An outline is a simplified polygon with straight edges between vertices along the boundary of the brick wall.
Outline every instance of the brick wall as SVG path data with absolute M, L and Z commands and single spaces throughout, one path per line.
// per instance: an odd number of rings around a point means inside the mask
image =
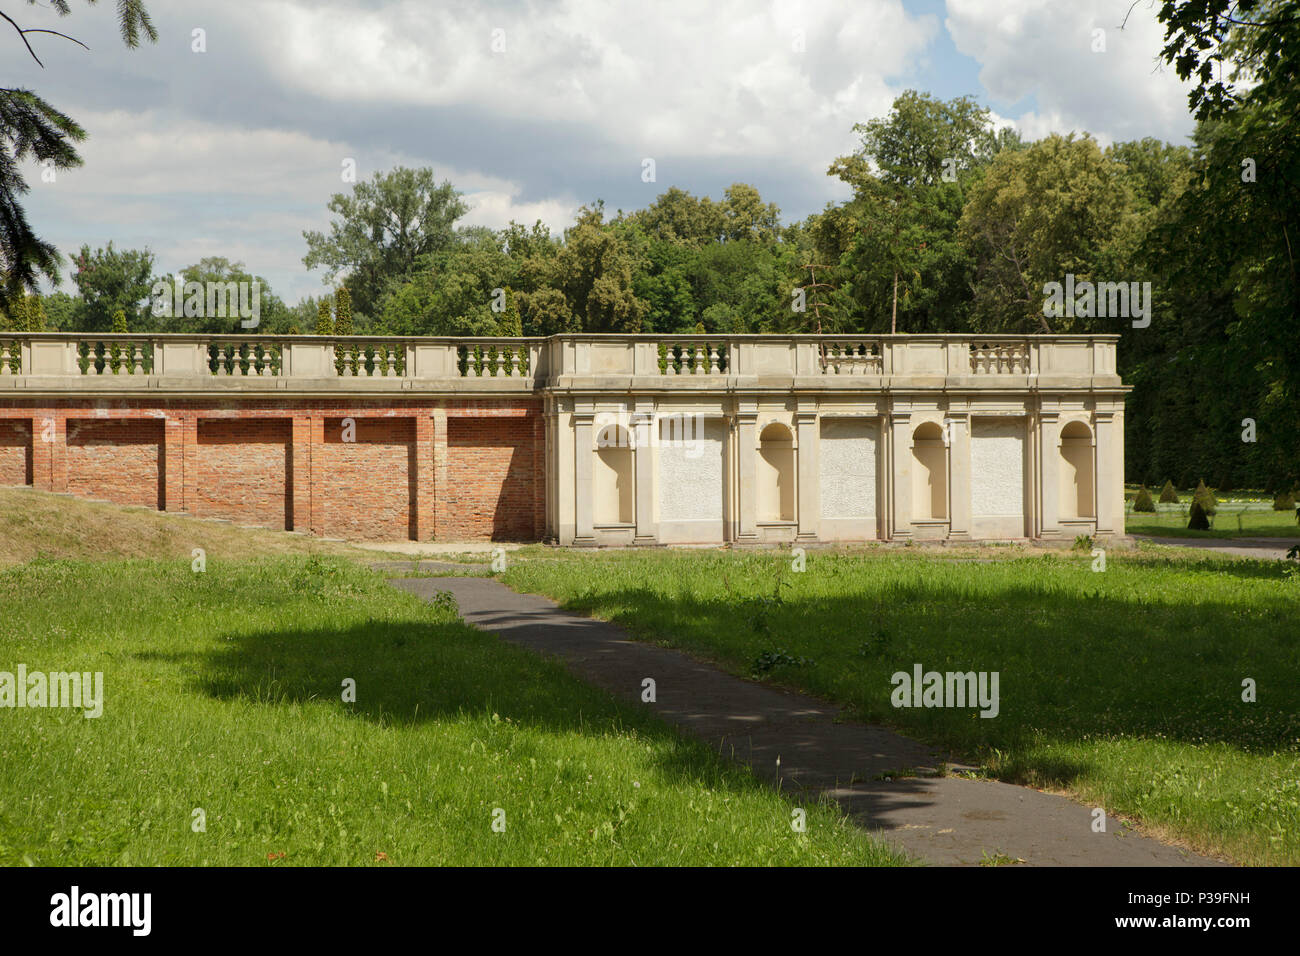
M 241 524 L 256 524 L 283 530 L 292 528 L 291 441 L 292 419 L 199 419 L 197 423 L 194 494 L 189 510 L 197 516 L 226 518 Z
M 415 431 L 413 418 L 352 418 L 355 428 L 355 441 L 344 441 L 344 419 L 326 417 L 324 424 L 323 442 L 315 451 L 312 463 L 318 500 L 324 504 L 318 527 L 327 536 L 361 540 L 384 540 L 407 539 L 413 535 L 412 521 L 415 491 L 410 477 L 414 469 Z
M 66 430 L 67 491 L 76 495 L 107 500 L 119 504 L 162 508 L 163 448 L 163 422 L 161 418 L 79 419 L 68 416 Z
M 439 536 L 452 540 L 494 540 L 517 541 L 537 540 L 542 532 L 544 500 L 537 424 L 541 417 L 534 409 L 532 414 L 488 416 L 449 413 L 447 424 L 447 488 L 438 498 L 446 513 L 439 518 Z
M 32 423 L 30 419 L 0 420 L 0 485 L 17 485 L 32 484 L 33 478 Z
M 355 540 L 540 540 L 544 529 L 543 432 L 540 401 L 532 400 L 464 400 L 403 402 L 172 400 L 150 403 L 127 399 L 101 401 L 0 398 L 0 484 L 33 484 L 38 488 L 281 529 L 287 528 Z M 355 442 L 343 442 L 343 419 L 355 420 Z

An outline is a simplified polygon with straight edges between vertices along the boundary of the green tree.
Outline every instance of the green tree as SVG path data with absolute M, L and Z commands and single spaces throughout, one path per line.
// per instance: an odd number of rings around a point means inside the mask
M 1180 499 L 1171 480 L 1166 480 L 1159 496 L 1160 503 L 1178 503 Z
M 455 224 L 469 209 L 449 182 L 437 184 L 432 170 L 400 167 L 354 185 L 351 195 L 341 193 L 333 195 L 327 207 L 335 216 L 328 236 L 316 231 L 303 232 L 309 250 L 303 261 L 308 268 L 325 267 L 327 283 L 346 273 L 356 310 L 367 315 L 376 315 L 379 299 L 393 282 L 408 278 L 421 258 L 446 248 L 455 241 Z
M 152 291 L 153 283 L 154 254 L 147 250 L 117 250 L 111 240 L 107 247 L 92 251 L 86 244 L 72 260 L 76 269 L 72 278 L 80 293 L 82 303 L 76 315 L 77 330 L 104 333 L 110 330 L 114 314 L 121 309 L 137 326 L 143 320 L 147 311 L 144 306 Z
M 19 198 L 30 189 L 20 170 L 22 162 L 30 158 L 51 170 L 66 170 L 83 164 L 74 144 L 84 141 L 86 133 L 75 121 L 27 89 L 0 89 L 0 308 L 27 289 L 35 289 L 40 275 L 57 284 L 60 279 L 60 256 L 54 246 L 40 239 L 31 227 Z M 158 37 L 142 0 L 117 0 L 117 12 L 121 37 L 128 48 L 137 48 L 142 34 L 154 43 Z M 26 51 L 39 65 L 44 66 L 30 40 L 39 35 L 65 36 L 46 29 L 25 28 L 8 15 L 0 14 L 15 30 Z M 67 16 L 71 11 L 69 0 L 51 0 L 50 5 L 59 16 Z
M 1049 322 L 1044 312 L 1046 282 L 1064 282 L 1067 274 L 1073 274 L 1078 282 L 1096 280 L 1104 246 L 1111 241 L 1130 201 L 1118 161 L 1106 156 L 1091 137 L 1053 135 L 1024 148 L 1000 151 L 973 190 L 961 215 L 960 234 L 977 258 L 977 275 L 974 293 L 975 320 L 980 330 L 994 332 L 1026 331 L 1034 326 L 1045 332 L 1110 331 L 1112 326 L 1090 327 L 1095 320 L 1059 315 Z
M 1147 513 L 1155 513 L 1156 507 L 1149 492 L 1143 484 L 1135 496 L 1133 508 L 1134 512 Z
M 966 307 L 972 262 L 956 231 L 968 189 L 995 155 L 1018 144 L 1014 137 L 996 135 L 988 111 L 967 96 L 944 102 L 910 89 L 897 98 L 888 116 L 854 126 L 862 141 L 858 152 L 835 159 L 828 172 L 852 186 L 854 198 L 839 209 L 828 210 L 815 229 L 819 261 L 838 267 L 833 282 L 852 303 L 849 308 L 866 316 L 869 324 L 881 324 L 881 317 L 888 316 L 887 328 L 897 332 L 899 314 L 913 331 L 950 330 Z
M 174 298 L 178 278 L 183 291 L 186 283 L 197 283 L 203 290 L 203 309 L 200 315 L 186 316 L 184 312 L 188 296 L 182 294 L 181 299 L 173 303 L 172 315 L 154 315 L 150 310 L 136 327 L 150 331 L 229 334 L 242 333 L 283 332 L 289 322 L 289 309 L 275 293 L 266 279 L 251 273 L 242 262 L 219 256 L 209 256 L 180 270 L 178 274 L 161 276 L 156 282 L 167 284 Z M 256 293 L 258 305 L 258 325 L 250 329 L 242 327 L 243 318 L 238 314 L 235 295 L 230 294 L 241 284 L 247 289 L 245 303 Z M 222 286 L 226 315 L 209 314 L 207 290 L 213 286 Z
M 563 248 L 545 262 L 521 265 L 521 270 L 537 283 L 538 292 L 519 295 L 525 321 L 542 334 L 579 330 L 593 332 L 639 332 L 647 312 L 646 303 L 636 297 L 632 284 L 636 261 L 629 232 L 626 227 L 621 231 L 605 221 L 603 202 L 598 202 L 594 207 L 581 207 L 575 225 L 565 232 Z M 563 303 L 551 293 L 538 297 L 542 289 L 560 293 Z

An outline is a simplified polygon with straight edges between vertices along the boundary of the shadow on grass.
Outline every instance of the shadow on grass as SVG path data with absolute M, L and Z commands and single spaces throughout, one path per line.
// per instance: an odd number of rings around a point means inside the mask
M 751 676 L 755 663 L 780 651 L 780 662 L 766 670 L 764 678 L 847 706 L 856 719 L 891 726 L 924 741 L 983 759 L 993 755 L 1011 778 L 1070 782 L 1088 768 L 1070 759 L 1042 753 L 1044 746 L 1081 744 L 1098 738 L 1139 737 L 1193 744 L 1221 743 L 1259 755 L 1294 749 L 1300 733 L 1300 660 L 1290 625 L 1297 603 L 1279 600 L 1276 607 L 1245 604 L 1149 604 L 1099 590 L 1075 596 L 1025 587 L 1007 587 L 990 594 L 959 593 L 919 580 L 834 596 L 734 597 L 710 599 L 663 595 L 645 587 L 591 590 L 563 604 L 568 611 L 603 616 L 643 639 L 661 642 L 715 659 L 739 676 Z M 926 671 L 999 672 L 998 716 L 980 719 L 974 707 L 894 708 L 892 674 L 911 673 L 917 663 Z M 1226 561 L 1178 567 L 1198 573 L 1277 579 L 1281 570 L 1249 563 Z M 1269 690 L 1253 704 L 1241 700 L 1243 675 Z
M 679 734 L 647 711 L 622 702 L 564 672 L 559 665 L 459 622 L 372 622 L 340 630 L 314 629 L 242 632 L 226 639 L 218 649 L 196 654 L 137 653 L 136 658 L 193 667 L 192 688 L 222 701 L 248 701 L 271 708 L 286 705 L 328 706 L 396 733 L 444 721 L 498 716 L 523 728 L 558 735 L 574 734 L 595 738 L 634 734 L 639 744 L 653 746 L 646 758 L 664 778 L 742 793 L 766 789 L 760 779 L 731 770 L 705 744 Z M 343 702 L 344 682 L 355 681 L 355 702 Z M 623 745 L 638 746 L 629 735 Z

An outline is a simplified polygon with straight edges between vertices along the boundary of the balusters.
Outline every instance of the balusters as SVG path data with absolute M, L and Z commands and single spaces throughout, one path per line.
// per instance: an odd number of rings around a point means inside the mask
M 970 347 L 971 372 L 976 375 L 1028 374 L 1028 343 L 1019 342 L 1000 344 L 984 342 L 975 342 Z
M 12 355 L 11 348 L 18 347 L 16 343 L 11 344 L 8 342 L 0 341 L 0 376 L 7 376 L 12 374 L 11 364 L 12 362 Z

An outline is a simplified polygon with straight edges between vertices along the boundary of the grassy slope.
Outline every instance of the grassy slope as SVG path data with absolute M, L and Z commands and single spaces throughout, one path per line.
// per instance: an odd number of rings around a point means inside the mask
M 240 528 L 232 525 L 89 501 L 22 488 L 0 486 L 0 568 L 40 558 L 85 559 L 95 561 L 118 558 L 172 558 L 190 560 L 194 548 L 203 548 L 210 562 L 275 554 L 354 554 L 375 559 L 382 557 L 342 544 L 289 533 Z
M 235 542 L 210 546 L 207 573 L 192 573 L 187 557 L 179 561 L 40 561 L 0 571 L 0 669 L 103 671 L 106 709 L 98 720 L 67 710 L 0 710 L 0 864 L 383 864 L 892 864 L 900 861 L 828 808 L 808 807 L 808 832 L 791 831 L 792 803 L 645 715 L 572 678 L 557 666 L 464 625 L 453 613 L 387 587 L 378 576 L 342 559 L 311 557 L 218 560 Z M 341 701 L 343 679 L 356 680 L 356 704 Z M 494 808 L 505 809 L 506 832 L 490 828 Z M 192 832 L 193 809 L 206 812 L 206 832 Z
M 776 664 L 769 677 L 852 706 L 861 718 L 890 724 L 984 762 L 990 772 L 1005 779 L 1068 791 L 1089 803 L 1138 818 L 1153 831 L 1245 862 L 1300 864 L 1300 581 L 1284 579 L 1281 564 L 1111 551 L 1105 573 L 1092 573 L 1090 555 L 1055 554 L 1023 556 L 993 549 L 934 555 L 894 550 L 838 554 L 811 552 L 804 573 L 789 573 L 789 555 L 686 552 L 573 554 L 513 564 L 504 579 L 515 588 L 549 594 L 573 609 L 618 622 L 642 637 L 694 651 L 748 676 L 764 653 L 810 659 L 805 664 Z M 972 710 L 892 708 L 890 676 L 919 662 L 928 670 L 999 671 L 1002 714 L 982 720 Z M 1242 679 L 1258 681 L 1258 703 L 1241 702 Z

